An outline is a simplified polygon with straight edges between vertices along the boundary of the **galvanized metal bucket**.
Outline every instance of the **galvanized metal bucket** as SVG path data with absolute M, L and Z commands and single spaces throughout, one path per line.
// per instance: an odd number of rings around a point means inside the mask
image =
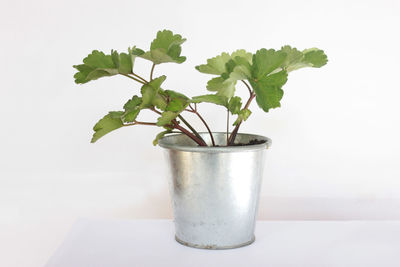
M 179 243 L 192 247 L 210 249 L 224 249 L 235 248 L 251 244 L 255 239 L 254 232 L 266 149 L 271 145 L 271 140 L 265 137 L 251 134 L 238 134 L 235 143 L 247 143 L 251 140 L 256 139 L 266 141 L 262 144 L 226 147 L 226 133 L 213 133 L 216 144 L 221 147 L 200 147 L 185 135 L 180 134 L 167 136 L 159 140 L 159 145 L 165 149 L 165 153 L 168 164 L 170 191 L 174 213 L 174 218 L 176 234 L 175 238 Z M 202 138 L 209 144 L 211 143 L 208 133 L 201 133 Z

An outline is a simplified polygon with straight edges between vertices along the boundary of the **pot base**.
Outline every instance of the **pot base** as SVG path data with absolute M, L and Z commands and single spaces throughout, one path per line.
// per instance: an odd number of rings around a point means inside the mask
M 238 245 L 230 246 L 225 246 L 209 245 L 203 246 L 205 245 L 201 245 L 189 243 L 181 240 L 176 236 L 175 235 L 175 240 L 179 243 L 186 246 L 196 248 L 203 249 L 218 250 L 231 249 L 243 247 L 252 244 L 255 240 L 255 236 L 249 241 Z

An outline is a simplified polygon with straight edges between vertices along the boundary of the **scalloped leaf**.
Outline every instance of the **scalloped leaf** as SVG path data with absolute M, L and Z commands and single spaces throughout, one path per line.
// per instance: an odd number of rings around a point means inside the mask
M 141 109 L 149 107 L 153 105 L 153 101 L 155 98 L 160 89 L 161 84 L 165 81 L 166 77 L 165 75 L 164 75 L 154 79 L 147 84 L 144 84 L 141 89 L 142 97 L 142 102 L 140 106 Z
M 142 98 L 135 95 L 124 105 L 124 109 L 125 111 L 121 118 L 122 118 L 123 122 L 132 122 L 136 119 L 139 114 L 141 109 L 140 106 L 142 103 Z
M 198 71 L 203 73 L 220 75 L 226 72 L 226 64 L 231 58 L 231 56 L 227 53 L 223 52 L 222 54 L 207 60 L 207 64 L 199 65 L 195 67 Z
M 92 80 L 98 79 L 102 77 L 112 76 L 118 74 L 124 74 L 131 73 L 134 63 L 135 57 L 136 56 L 132 54 L 130 48 L 128 53 L 123 53 L 119 54 L 117 51 L 112 51 L 111 55 L 107 55 L 102 52 L 97 50 L 93 50 L 87 57 L 83 59 L 83 64 L 72 66 L 79 71 L 74 75 L 75 83 L 80 84 L 86 83 Z
M 100 120 L 96 123 L 93 129 L 95 132 L 92 137 L 91 142 L 92 143 L 96 142 L 97 140 L 110 132 L 119 128 L 123 127 L 123 123 L 120 117 L 122 116 L 124 112 L 120 111 L 116 111 L 118 112 L 110 112 Z
M 220 95 L 210 94 L 206 94 L 208 95 L 202 95 L 193 97 L 192 99 L 192 103 L 200 103 L 204 102 L 207 103 L 211 103 L 227 107 L 228 103 L 228 98 L 225 97 Z
M 257 80 L 262 78 L 269 74 L 280 67 L 285 60 L 287 55 L 284 51 L 276 51 L 273 49 L 268 49 L 262 48 L 256 52 L 253 56 L 252 77 Z
M 173 120 L 180 114 L 170 111 L 166 111 L 161 114 L 161 117 L 159 117 L 156 124 L 159 126 L 165 126 L 171 124 L 172 120 Z
M 261 78 L 257 82 L 250 80 L 250 82 L 256 94 L 256 101 L 259 107 L 263 109 L 266 113 L 272 108 L 280 107 L 280 101 L 283 97 L 283 93 L 282 86 L 286 83 L 287 79 L 287 71 L 280 71 L 280 72 L 268 75 Z
M 235 92 L 235 89 L 236 81 L 225 80 L 223 77 L 217 77 L 208 81 L 206 88 L 210 91 L 216 91 L 218 95 L 223 96 L 229 98 L 233 96 Z
M 237 96 L 235 96 L 230 99 L 227 107 L 230 112 L 234 115 L 239 113 L 242 105 L 241 98 Z
M 149 51 L 145 52 L 140 49 L 135 49 L 133 53 L 138 56 L 145 59 L 149 60 L 156 64 L 166 63 L 170 62 L 177 63 L 183 63 L 187 58 L 181 55 L 181 44 L 187 41 L 181 35 L 177 34 L 173 34 L 173 32 L 168 30 L 164 30 L 162 31 L 158 31 L 156 38 L 152 42 Z

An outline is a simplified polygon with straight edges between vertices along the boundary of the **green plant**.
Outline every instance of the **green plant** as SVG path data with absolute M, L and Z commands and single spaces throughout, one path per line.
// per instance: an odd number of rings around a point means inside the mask
M 204 119 L 198 111 L 197 104 L 205 102 L 212 103 L 225 107 L 227 111 L 227 145 L 233 145 L 241 123 L 247 120 L 251 113 L 249 107 L 254 98 L 260 108 L 266 112 L 273 108 L 279 107 L 283 94 L 282 86 L 286 83 L 289 72 L 305 67 L 312 67 L 319 68 L 327 63 L 327 57 L 322 50 L 315 48 L 300 51 L 289 46 L 284 46 L 279 50 L 261 48 L 253 54 L 240 49 L 230 54 L 225 53 L 207 60 L 207 64 L 196 66 L 197 70 L 203 73 L 217 75 L 207 83 L 207 89 L 215 93 L 190 98 L 179 92 L 160 88 L 167 76 L 153 77 L 155 66 L 164 63 L 183 63 L 186 59 L 181 53 L 181 46 L 186 40 L 180 35 L 167 30 L 158 31 L 156 38 L 152 42 L 147 52 L 135 47 L 128 49 L 127 53 L 119 53 L 113 49 L 109 55 L 95 50 L 83 60 L 83 64 L 72 66 L 79 71 L 74 76 L 76 84 L 81 84 L 107 76 L 122 75 L 135 81 L 141 85 L 141 95 L 135 95 L 125 103 L 122 111 L 111 111 L 94 126 L 94 134 L 91 142 L 95 142 L 107 133 L 122 127 L 137 125 L 145 125 L 158 126 L 165 129 L 156 136 L 153 142 L 154 146 L 164 135 L 178 131 L 188 136 L 200 146 L 207 146 L 206 142 L 182 115 L 183 112 L 190 112 L 196 114 L 206 127 L 211 137 L 212 145 L 215 146 L 212 132 Z M 139 57 L 151 61 L 152 65 L 148 81 L 133 71 L 135 59 Z M 143 122 L 136 119 L 143 109 L 150 110 L 158 115 L 157 122 Z M 249 92 L 249 97 L 243 107 L 241 98 L 235 95 L 237 82 L 242 83 Z M 229 134 L 229 114 L 238 116 L 233 124 L 234 130 Z

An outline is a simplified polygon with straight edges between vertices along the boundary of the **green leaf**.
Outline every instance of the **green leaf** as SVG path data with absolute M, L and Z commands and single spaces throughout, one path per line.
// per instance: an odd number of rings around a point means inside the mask
M 123 74 L 127 74 L 132 73 L 133 69 L 135 56 L 131 54 L 131 52 L 129 49 L 129 54 L 125 53 L 122 53 L 118 54 L 118 52 L 112 50 L 111 54 L 114 64 L 118 70 L 118 73 Z
M 287 56 L 281 66 L 282 68 L 289 72 L 290 71 L 294 70 L 299 63 L 301 63 L 304 57 L 304 54 L 300 51 L 295 48 L 290 47 L 292 46 L 287 45 L 285 46 L 283 46 L 280 51 L 281 51 L 287 54 Z
M 263 77 L 257 81 L 249 80 L 256 94 L 256 101 L 260 108 L 267 112 L 272 108 L 280 107 L 280 101 L 283 96 L 283 91 L 281 88 L 287 81 L 287 71 L 280 71 L 280 72 L 268 75 Z
M 165 130 L 165 131 L 159 133 L 153 141 L 153 145 L 155 146 L 157 145 L 159 140 L 167 134 L 171 133 L 173 131 L 169 130 Z
M 252 77 L 257 80 L 262 78 L 269 74 L 275 70 L 280 67 L 285 60 L 287 55 L 284 51 L 276 51 L 273 49 L 268 50 L 264 48 L 257 51 L 253 56 Z
M 137 117 L 140 112 L 141 109 L 140 106 L 142 102 L 142 98 L 139 97 L 135 95 L 135 96 L 132 97 L 132 99 L 128 100 L 124 106 L 124 109 L 125 111 L 121 118 L 122 118 L 123 122 L 133 122 Z
M 82 84 L 103 77 L 112 76 L 118 74 L 126 74 L 131 72 L 132 70 L 135 57 L 130 50 L 128 54 L 124 53 L 118 54 L 118 51 L 112 51 L 111 55 L 107 55 L 99 51 L 95 50 L 83 60 L 83 64 L 72 66 L 79 71 L 74 75 L 75 83 Z
M 164 93 L 165 95 L 170 97 L 171 99 L 174 98 L 179 98 L 187 100 L 191 99 L 190 98 L 181 93 L 171 90 L 165 90 Z
M 159 93 L 156 95 L 155 96 L 152 101 L 152 105 L 153 105 L 159 109 L 163 111 L 165 110 L 167 106 L 167 102 L 165 98 L 166 97 L 164 97 Z
M 161 117 L 159 117 L 156 124 L 159 126 L 164 126 L 172 123 L 170 122 L 175 119 L 179 114 L 171 111 L 166 111 L 161 114 Z
M 153 101 L 155 98 L 157 94 L 160 89 L 161 84 L 165 81 L 166 77 L 167 76 L 163 75 L 149 82 L 148 84 L 144 84 L 141 89 L 142 97 L 142 102 L 140 108 L 145 108 L 149 107 L 153 105 Z
M 171 99 L 167 106 L 165 110 L 168 111 L 176 112 L 180 112 L 184 110 L 189 104 L 189 102 L 188 101 L 181 98 L 175 98 Z
M 181 44 L 186 41 L 182 36 L 178 34 L 174 34 L 168 30 L 164 30 L 158 32 L 156 37 L 151 44 L 150 51 L 145 52 L 139 49 L 135 49 L 134 53 L 138 56 L 151 61 L 156 64 L 166 63 L 168 62 L 183 63 L 186 59 L 186 57 L 180 55 L 181 53 Z
M 200 65 L 195 67 L 197 70 L 203 73 L 220 75 L 226 72 L 226 63 L 232 58 L 229 54 L 224 52 L 220 55 L 213 58 L 207 60 L 207 64 Z
M 123 123 L 120 117 L 121 117 L 123 113 L 124 112 L 121 111 L 117 112 L 111 112 L 105 116 L 100 120 L 96 124 L 93 129 L 95 132 L 91 140 L 91 143 L 93 143 L 106 134 L 123 126 Z
M 237 96 L 233 96 L 229 101 L 228 106 L 228 110 L 233 114 L 238 114 L 241 108 L 242 102 L 241 103 L 241 98 Z
M 172 46 L 176 45 L 180 45 L 186 41 L 181 35 L 177 34 L 174 35 L 172 31 L 166 30 L 162 30 L 164 31 L 158 31 L 157 34 L 156 38 L 152 41 L 150 48 L 152 50 L 162 48 L 160 49 L 169 50 Z
M 233 96 L 235 91 L 235 87 L 236 81 L 233 81 L 225 80 L 221 77 L 217 77 L 208 81 L 207 85 L 207 89 L 210 91 L 217 91 L 217 94 L 229 98 Z
M 123 107 L 125 111 L 129 111 L 135 109 L 141 104 L 142 100 L 141 98 L 136 95 L 131 98 L 133 99 L 128 100 Z
M 327 57 L 323 50 L 322 50 L 315 48 L 311 48 L 309 49 L 303 50 L 304 58 L 303 62 L 310 64 L 311 68 L 312 67 L 318 68 L 324 66 L 328 61 Z
M 141 49 L 135 47 L 135 46 L 132 48 L 128 48 L 128 50 L 132 55 L 139 56 L 143 55 L 146 52 Z
M 122 111 L 112 111 L 110 112 L 109 113 L 110 117 L 114 119 L 120 119 L 123 113 Z
M 312 67 L 319 68 L 327 63 L 327 57 L 323 51 L 316 48 L 306 49 L 301 52 L 295 48 L 291 48 L 290 46 L 285 46 L 280 49 L 288 55 L 282 66 L 285 70 L 289 72 L 295 70 L 306 67 Z
M 231 55 L 231 57 L 237 64 L 238 62 L 237 56 L 239 58 L 242 58 L 251 65 L 252 63 L 253 54 L 243 49 L 241 49 L 234 51 Z
M 242 121 L 246 121 L 249 116 L 251 115 L 251 111 L 248 109 L 244 109 L 240 110 L 240 111 L 238 115 L 238 118 L 236 120 L 233 125 L 235 126 L 236 125 L 240 122 Z
M 135 121 L 141 110 L 140 108 L 136 108 L 136 109 L 130 111 L 124 114 L 124 116 L 122 118 L 124 122 L 131 122 Z
M 203 103 L 201 102 L 211 103 L 227 107 L 228 103 L 228 98 L 224 97 L 225 96 L 209 94 L 208 95 L 204 95 L 196 96 L 192 98 L 192 103 Z

